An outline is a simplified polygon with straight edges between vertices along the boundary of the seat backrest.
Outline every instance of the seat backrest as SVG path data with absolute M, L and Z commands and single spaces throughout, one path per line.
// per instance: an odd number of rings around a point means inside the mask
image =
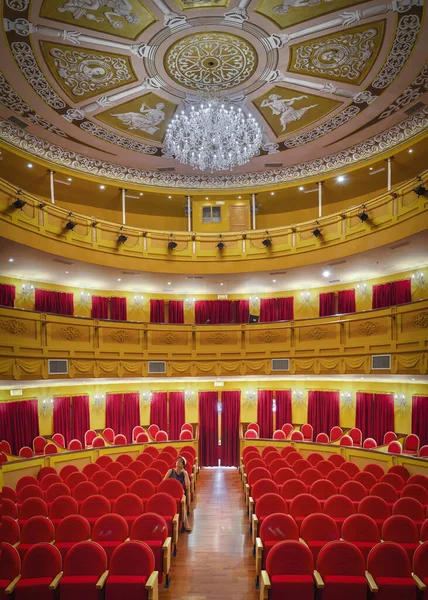
M 45 445 L 47 444 L 47 440 L 43 437 L 41 436 L 36 436 L 33 440 L 33 447 L 34 453 L 43 453 Z
M 343 495 L 337 494 L 338 495 L 332 496 L 325 501 L 324 508 L 324 513 L 334 518 L 345 518 L 352 514 L 355 514 L 356 510 L 353 503 L 350 499 Z
M 136 541 L 129 541 L 117 547 L 111 556 L 109 568 L 109 574 L 115 576 L 144 576 L 148 578 L 154 570 L 155 562 L 154 556 L 152 550 L 144 542 Z
M 335 467 L 333 463 L 327 460 L 321 460 L 316 466 L 317 470 L 325 477 L 332 471 L 336 468 Z
M 306 423 L 301 427 L 301 431 L 303 435 L 305 440 L 313 441 L 313 426 L 308 423 Z
M 191 431 L 187 430 L 183 430 L 180 432 L 179 439 L 182 440 L 189 440 L 193 439 L 193 434 Z
M 257 452 L 259 455 L 260 453 L 257 447 L 253 445 L 249 445 L 245 447 L 242 452 L 242 458 L 245 459 L 246 455 L 251 452 Z
M 247 431 L 252 430 L 256 431 L 259 436 L 260 430 L 260 428 L 258 424 L 253 422 L 249 424 L 247 428 Z
M 421 447 L 419 453 L 419 457 L 427 457 L 428 455 L 428 445 L 425 445 Z
M 424 475 L 419 474 L 415 474 L 408 478 L 406 485 L 419 485 L 425 488 L 426 491 L 428 491 L 428 477 Z
M 105 428 L 103 432 L 103 435 L 105 439 L 108 443 L 113 444 L 115 436 L 115 433 L 113 429 L 111 428 Z
M 92 443 L 93 448 L 102 447 L 106 446 L 105 445 L 105 439 L 99 436 L 95 438 L 94 439 Z M 99 457 L 102 458 L 111 458 L 109 457 Z
M 64 565 L 64 576 L 79 577 L 92 576 L 100 577 L 107 568 L 107 557 L 104 549 L 98 543 L 91 541 L 81 541 L 70 548 L 65 558 Z
M 381 497 L 388 503 L 393 504 L 397 500 L 398 496 L 396 491 L 393 486 L 388 483 L 382 483 L 378 482 L 380 483 L 375 484 L 371 490 L 369 495 Z
M 16 503 L 17 501 L 17 495 L 16 491 L 12 488 L 8 486 L 3 486 L 0 492 L 0 499 L 6 498 Z
M 360 472 L 360 470 L 357 464 L 352 462 L 347 461 L 340 466 L 339 469 L 346 472 L 351 478 L 354 478 L 356 474 Z
M 165 520 L 162 516 L 152 512 L 147 512 L 136 518 L 131 528 L 130 537 L 131 539 L 140 541 L 151 540 L 155 540 L 163 542 L 168 536 L 168 526 Z
M 267 516 L 262 522 L 260 527 L 259 536 L 263 542 L 270 541 L 278 541 L 290 539 L 299 540 L 299 529 L 293 517 L 287 514 L 281 513 L 274 513 Z
M 114 504 L 113 512 L 123 516 L 139 516 L 143 511 L 143 504 L 141 499 L 136 494 L 130 493 L 126 493 L 119 497 L 118 497 Z
M 75 514 L 64 517 L 58 524 L 56 528 L 55 539 L 56 543 L 67 542 L 75 542 L 88 540 L 90 536 L 90 525 L 86 518 L 80 515 Z
M 78 514 L 78 505 L 76 499 L 69 496 L 60 496 L 55 498 L 49 508 L 49 517 L 52 519 L 61 519 L 69 515 Z
M 64 436 L 60 433 L 55 433 L 52 437 L 52 441 L 54 442 L 62 448 L 65 448 L 65 440 Z M 45 454 L 47 453 L 45 449 Z
M 411 497 L 406 497 L 400 498 L 394 503 L 392 510 L 392 515 L 404 515 L 410 518 L 415 521 L 423 521 L 425 517 L 425 510 L 423 505 L 417 500 Z
M 368 572 L 376 579 L 380 577 L 411 578 L 411 565 L 409 557 L 406 551 L 399 545 L 393 542 L 382 542 L 374 547 L 369 553 L 367 561 Z
M 312 466 L 316 467 L 316 465 L 320 462 L 324 460 L 323 455 L 317 452 L 313 452 L 308 455 L 307 460 Z
M 93 441 L 97 438 L 97 434 L 95 430 L 91 429 L 90 429 L 85 432 L 84 440 L 85 444 L 86 447 L 91 446 L 93 445 Z
M 327 460 L 333 463 L 336 468 L 339 468 L 342 464 L 346 462 L 346 461 L 345 457 L 339 454 L 331 454 L 328 458 Z
M 336 494 L 337 492 L 336 486 L 331 482 L 325 479 L 319 479 L 312 484 L 310 488 L 310 493 L 316 498 L 323 501 L 331 496 Z
M 413 559 L 413 572 L 423 581 L 428 578 L 428 542 L 425 542 L 418 547 L 415 552 Z
M 301 525 L 301 536 L 306 542 L 315 541 L 328 541 L 339 540 L 340 534 L 338 526 L 334 519 L 328 515 L 324 514 L 314 514 L 306 516 Z
M 6 516 L 2 515 L 1 519 L 0 534 L 0 541 L 1 543 L 5 542 L 13 545 L 19 542 L 20 536 L 20 529 L 18 524 L 16 520 L 10 516 Z
M 35 477 L 29 476 L 22 476 L 18 481 L 16 485 L 16 491 L 18 495 L 20 491 L 24 486 L 31 485 L 39 486 L 39 482 L 38 481 Z
M 95 484 L 98 488 L 102 488 L 104 484 L 113 479 L 113 477 L 111 474 L 104 470 L 100 470 L 100 471 L 94 473 L 91 477 L 91 482 Z
M 384 520 L 389 517 L 389 510 L 387 502 L 382 498 L 375 496 L 368 496 L 359 502 L 358 508 L 358 512 L 369 516 L 373 519 Z
M 61 477 L 57 474 L 49 474 L 43 478 L 40 482 L 40 486 L 43 491 L 47 491 L 49 487 L 56 483 L 62 483 L 62 481 Z
M 387 445 L 391 442 L 397 439 L 397 434 L 396 436 L 395 432 L 389 431 L 384 434 L 383 445 Z
M 315 468 L 309 468 L 307 469 L 306 469 L 301 473 L 300 478 L 305 484 L 305 485 L 310 486 L 315 482 L 319 480 L 323 479 L 323 477 L 321 473 Z
M 282 440 L 286 438 L 286 436 L 284 432 L 280 429 L 275 431 L 274 431 L 273 435 L 273 439 L 278 440 Z
M 268 554 L 266 562 L 266 569 L 270 577 L 278 575 L 312 575 L 314 566 L 312 553 L 308 547 L 295 540 L 286 540 L 276 543 Z
M 280 469 L 275 473 L 274 478 L 274 482 L 279 486 L 281 486 L 285 481 L 296 478 L 296 475 L 292 469 L 288 467 L 285 467 Z
M 0 580 L 7 581 L 8 583 L 12 581 L 19 575 L 21 568 L 21 562 L 19 554 L 17 550 L 9 543 L 3 541 L 1 545 L 0 554 Z
M 118 473 L 115 479 L 123 483 L 126 487 L 130 487 L 135 480 L 136 482 L 137 476 L 133 470 L 129 469 L 124 469 Z
M 269 479 L 260 479 L 252 486 L 251 493 L 252 498 L 256 501 L 262 496 L 267 493 L 272 493 L 279 494 L 279 489 L 277 484 L 273 481 Z
M 286 437 L 288 437 L 293 429 L 293 425 L 289 423 L 285 423 L 281 428 L 284 433 Z
M 166 493 L 170 495 L 174 498 L 180 500 L 183 496 L 184 492 L 183 487 L 179 481 L 170 478 L 165 480 L 160 483 L 157 489 L 158 492 L 162 492 Z
M 322 432 L 321 432 L 317 434 L 316 439 L 316 443 L 322 443 L 326 444 L 330 441 L 328 436 L 326 433 Z
M 388 446 L 387 452 L 389 453 L 398 454 L 402 454 L 402 446 L 400 442 L 396 440 L 390 442 Z
M 388 483 L 394 487 L 397 491 L 401 491 L 404 487 L 405 482 L 403 480 L 400 476 L 394 473 L 389 472 L 384 475 L 380 479 L 379 483 Z
M 19 451 L 19 457 L 22 458 L 29 458 L 33 457 L 34 453 L 32 449 L 31 448 L 27 446 L 23 446 Z
M 103 515 L 111 512 L 111 508 L 109 500 L 103 496 L 98 495 L 94 495 L 84 500 L 81 506 L 80 514 L 88 518 L 99 517 Z
M 85 481 L 79 483 L 73 490 L 72 494 L 75 499 L 79 502 L 83 502 L 87 498 L 94 495 L 98 495 L 98 489 L 93 481 Z
M 2 440 L 0 443 L 0 451 L 7 454 L 12 454 L 11 447 L 10 443 L 6 440 Z
M 18 514 L 17 506 L 15 502 L 7 498 L 3 498 L 1 501 L 2 505 L 2 517 L 7 516 L 17 520 Z
M 346 541 L 355 542 L 380 542 L 381 539 L 379 529 L 375 521 L 367 515 L 363 514 L 354 514 L 346 518 L 342 526 L 342 536 Z
M 159 426 L 155 424 L 151 424 L 148 429 L 148 432 L 150 436 L 154 439 L 156 435 L 156 433 L 160 430 Z
M 377 479 L 375 478 L 373 474 L 365 471 L 361 471 L 355 475 L 354 480 L 360 483 L 364 486 L 367 491 L 370 491 L 373 486 L 377 483 Z
M 326 478 L 327 480 L 332 482 L 337 488 L 339 488 L 345 483 L 350 480 L 350 477 L 347 472 L 342 470 L 339 468 L 334 469 L 334 470 L 327 474 Z
M 406 436 L 404 444 L 404 450 L 407 451 L 417 453 L 419 450 L 420 445 L 420 441 L 419 437 L 415 434 L 410 434 Z
M 168 463 L 163 460 L 159 458 L 158 458 L 151 463 L 150 468 L 158 470 L 162 476 L 163 477 L 169 469 L 171 464 L 172 460 Z
M 393 465 L 388 469 L 388 473 L 392 473 L 396 474 L 400 476 L 404 482 L 407 482 L 410 477 L 410 474 L 406 467 L 405 467 L 401 465 Z
M 356 481 L 352 480 L 343 484 L 340 489 L 340 494 L 346 496 L 354 502 L 358 502 L 367 496 L 367 491 L 365 487 L 360 483 Z
M 263 457 L 259 453 L 255 451 L 252 451 L 247 453 L 243 459 L 243 463 L 246 469 L 247 475 L 248 473 L 248 467 L 250 464 L 250 471 L 252 467 L 251 461 L 256 461 L 253 466 L 265 466 L 265 462 Z
M 168 494 L 162 492 L 160 493 L 156 493 L 148 499 L 147 503 L 145 508 L 146 512 L 153 512 L 162 516 L 167 517 L 172 517 L 175 515 L 177 506 L 176 505 L 176 501 Z
M 45 466 L 47 467 L 43 467 L 38 471 L 37 475 L 37 479 L 39 482 L 46 476 L 50 474 L 57 474 L 55 468 L 50 466 Z
M 24 557 L 23 561 L 21 574 L 23 579 L 52 578 L 52 579 L 61 572 L 62 560 L 60 551 L 54 546 L 46 542 L 42 542 L 29 548 Z
M 266 516 L 273 513 L 287 513 L 287 505 L 283 497 L 278 494 L 272 493 L 268 493 L 260 497 L 256 504 L 255 509 L 255 513 L 258 517 L 262 516 Z
M 269 469 L 272 475 L 276 475 L 275 474 L 279 469 L 287 467 L 287 463 L 284 458 L 280 457 L 280 455 L 278 455 L 279 457 L 272 461 L 269 466 Z
M 181 431 L 186 430 L 191 431 L 193 434 L 193 426 L 189 423 L 184 423 L 181 427 Z
M 258 438 L 258 433 L 254 430 L 250 429 L 246 431 L 244 436 L 246 440 L 247 439 L 254 439 Z
M 369 463 L 371 464 L 366 465 L 363 469 L 364 472 L 368 472 L 372 474 L 379 481 L 384 474 L 384 470 L 380 465 L 373 463 Z
M 144 448 L 143 452 L 149 454 L 154 458 L 155 458 L 159 455 L 159 451 L 156 447 L 152 446 L 148 446 Z
M 143 479 L 137 479 L 131 486 L 129 490 L 130 492 L 135 494 L 141 498 L 145 499 L 149 498 L 154 495 L 156 491 L 155 487 L 151 481 Z
M 95 462 L 103 469 L 105 469 L 108 465 L 112 463 L 113 461 L 111 457 L 107 455 L 102 455 L 98 457 Z
M 92 541 L 103 542 L 124 542 L 128 535 L 128 526 L 127 522 L 123 516 L 118 514 L 104 514 L 97 519 L 94 525 L 91 537 Z
M 33 516 L 41 516 L 48 517 L 48 510 L 46 502 L 40 498 L 28 498 L 19 507 L 18 512 L 18 516 L 19 520 L 27 520 Z
M 340 446 L 345 446 L 352 447 L 353 445 L 353 440 L 351 436 L 347 435 L 343 435 L 340 439 Z
M 106 465 L 105 470 L 110 473 L 113 477 L 116 477 L 123 469 L 124 468 L 122 464 L 118 462 L 113 462 Z
M 20 505 L 28 498 L 38 497 L 43 499 L 44 496 L 43 491 L 38 485 L 27 485 L 22 488 L 18 493 L 18 501 Z
M 377 443 L 375 439 L 374 441 L 374 438 L 366 438 L 363 443 L 363 448 L 366 449 L 373 449 L 377 447 Z
M 280 454 L 276 448 L 272 448 L 270 452 L 264 454 L 264 456 L 262 452 L 262 459 L 264 462 L 266 467 L 270 467 L 270 466 L 274 461 L 282 458 Z
M 298 430 L 296 430 L 291 433 L 291 440 L 294 441 L 304 441 L 304 436 L 302 432 Z
M 71 491 L 69 487 L 65 484 L 61 482 L 62 483 L 55 483 L 49 487 L 45 493 L 45 500 L 47 503 L 51 503 L 57 498 L 61 496 L 71 496 Z
M 291 445 L 286 445 L 281 451 L 280 453 L 282 457 L 286 459 L 288 455 L 293 454 L 298 454 L 297 450 Z
M 137 439 L 137 436 L 142 433 L 145 433 L 143 427 L 142 427 L 139 425 L 138 425 L 134 427 L 132 431 L 132 440 L 134 443 Z M 148 442 L 148 439 L 147 440 Z
M 385 520 L 382 527 L 382 539 L 388 541 L 393 541 L 399 543 L 418 543 L 419 539 L 417 527 L 411 518 L 403 515 L 394 515 Z
M 114 438 L 114 445 L 124 445 L 128 443 L 126 436 L 122 434 L 117 434 Z
M 98 472 L 102 470 L 100 466 L 98 464 L 94 463 L 89 463 L 83 467 L 82 472 L 90 479 L 95 472 Z
M 160 472 L 156 469 L 153 469 L 149 467 L 143 473 L 141 477 L 143 479 L 145 479 L 149 481 L 155 486 L 159 485 L 162 481 L 163 477 Z
M 142 474 L 146 467 L 146 465 L 142 462 L 138 460 L 134 460 L 129 466 L 129 469 L 133 471 L 136 474 L 137 478 Z
M 296 478 L 297 479 L 291 479 L 285 482 L 280 489 L 280 493 L 281 497 L 288 501 L 291 500 L 299 494 L 306 493 L 307 489 L 305 484 L 301 480 Z
M 359 548 L 347 541 L 332 541 L 321 548 L 317 561 L 317 569 L 322 577 L 331 576 L 364 577 L 365 573 L 365 560 Z
M 41 542 L 49 542 L 53 541 L 55 532 L 53 524 L 50 519 L 42 516 L 34 516 L 24 523 L 21 533 L 20 542 L 26 544 L 35 544 Z
M 121 482 L 117 480 L 113 480 L 108 482 L 101 488 L 100 493 L 101 495 L 110 500 L 115 500 L 120 496 L 126 493 L 126 486 Z
M 77 451 L 82 449 L 82 445 L 81 441 L 77 439 L 74 439 L 70 441 L 68 445 L 68 449 L 71 451 Z
M 296 474 L 297 475 L 301 474 L 305 470 L 312 467 L 311 466 L 311 465 L 307 460 L 303 459 L 299 459 L 293 464 L 293 468 Z
M 74 465 L 66 465 L 60 469 L 59 474 L 60 477 L 65 483 L 69 475 L 74 472 L 79 472 L 79 469 Z
M 320 513 L 322 512 L 321 505 L 319 500 L 310 494 L 305 493 L 297 496 L 291 501 L 290 505 L 289 512 L 294 518 L 299 517 L 305 517 L 309 515 L 309 514 Z
M 248 480 L 247 480 L 250 487 L 257 481 L 261 479 L 272 479 L 272 476 L 269 470 L 265 468 L 261 467 L 257 467 L 251 471 L 248 476 Z
M 338 440 L 343 436 L 343 432 L 342 428 L 338 426 L 335 426 L 331 428 L 330 433 L 330 441 L 333 442 Z
M 358 428 L 351 428 L 348 434 L 352 439 L 353 441 L 353 445 L 360 446 L 362 445 L 362 431 Z
M 67 478 L 65 482 L 72 491 L 79 483 L 80 483 L 84 481 L 88 481 L 88 477 L 83 473 L 78 471 L 70 474 Z

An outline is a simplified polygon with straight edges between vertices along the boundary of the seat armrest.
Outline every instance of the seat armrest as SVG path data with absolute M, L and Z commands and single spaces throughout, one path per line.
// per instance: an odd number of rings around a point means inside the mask
M 52 591 L 56 590 L 58 586 L 63 575 L 63 571 L 60 571 L 57 576 L 53 579 L 49 586 L 49 590 Z
M 305 540 L 303 538 L 299 537 L 299 542 L 307 547 L 309 547 Z
M 186 497 L 184 494 L 181 499 L 181 516 L 182 522 L 184 522 L 187 510 L 186 501 Z
M 417 586 L 420 591 L 426 591 L 427 587 L 423 581 L 414 573 L 412 573 L 412 576 Z
M 250 495 L 248 504 L 249 508 L 249 513 L 250 519 L 253 513 L 254 509 L 254 501 L 252 497 Z
M 108 576 L 109 572 L 107 569 L 100 577 L 96 584 L 96 589 L 99 590 L 103 589 L 104 586 Z
M 256 547 L 256 574 L 259 575 L 261 571 L 263 558 L 263 552 L 264 548 L 262 540 L 258 537 L 257 536 L 255 545 Z
M 365 576 L 371 593 L 375 593 L 378 592 L 379 589 L 372 575 L 367 571 L 365 571 Z
M 325 586 L 322 578 L 320 574 L 317 570 L 314 570 L 313 574 L 316 586 L 319 589 L 324 589 Z
M 17 542 L 14 544 L 13 545 L 14 548 L 18 549 L 18 548 L 20 544 L 19 540 L 18 542 Z
M 5 595 L 11 595 L 14 591 L 15 588 L 17 584 L 21 578 L 21 575 L 19 575 L 14 579 L 12 580 L 5 590 Z
M 177 512 L 172 519 L 173 527 L 173 543 L 176 545 L 178 543 L 179 523 L 179 515 Z
M 153 571 L 150 576 L 146 583 L 145 587 L 148 592 L 148 600 L 158 600 L 158 571 Z
M 260 576 L 260 600 L 268 600 L 269 596 L 269 591 L 271 588 L 271 584 L 269 576 L 267 572 L 268 571 L 262 570 Z
M 254 546 L 256 542 L 256 538 L 257 538 L 259 533 L 258 529 L 259 521 L 257 516 L 255 515 L 257 514 L 251 514 L 252 532 L 253 544 Z
M 163 558 L 163 573 L 168 574 L 170 569 L 171 561 L 171 547 L 172 541 L 171 537 L 167 537 L 164 542 L 162 546 Z

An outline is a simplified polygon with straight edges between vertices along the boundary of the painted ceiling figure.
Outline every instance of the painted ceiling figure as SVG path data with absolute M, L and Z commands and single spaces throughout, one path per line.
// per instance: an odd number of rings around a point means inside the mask
M 273 9 L 276 14 L 284 15 L 288 12 L 290 8 L 295 8 L 310 7 L 318 5 L 324 2 L 331 2 L 335 0 L 283 0 L 283 3 L 274 7 Z
M 115 114 L 112 114 L 112 116 L 119 118 L 126 127 L 130 130 L 136 130 L 145 131 L 146 133 L 153 134 L 160 128 L 156 127 L 165 119 L 165 114 L 163 110 L 165 106 L 164 102 L 156 104 L 156 108 L 150 108 L 143 102 L 140 108 L 140 112 L 131 112 Z
M 314 108 L 319 105 L 316 104 L 297 109 L 292 106 L 296 101 L 309 98 L 305 95 L 287 99 L 281 98 L 280 94 L 271 94 L 268 99 L 263 100 L 260 107 L 269 107 L 272 111 L 272 115 L 280 115 L 280 120 L 282 127 L 282 131 L 285 131 L 288 123 L 300 120 L 309 109 Z
M 96 16 L 88 11 L 97 11 L 104 8 L 103 13 L 112 28 L 123 28 L 123 22 L 119 19 L 124 18 L 129 24 L 138 24 L 141 18 L 136 14 L 132 12 L 132 5 L 129 0 L 67 0 L 63 6 L 58 8 L 58 12 L 70 12 L 76 20 L 80 19 L 83 15 L 87 19 L 99 23 L 103 22 L 104 18 Z

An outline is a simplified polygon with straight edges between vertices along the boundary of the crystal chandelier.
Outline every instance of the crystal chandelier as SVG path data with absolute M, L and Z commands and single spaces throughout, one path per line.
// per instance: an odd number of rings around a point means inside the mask
M 258 153 L 262 140 L 262 129 L 250 113 L 246 114 L 241 108 L 237 108 L 220 98 L 216 97 L 205 100 L 201 100 L 198 105 L 182 111 L 169 122 L 165 139 L 165 147 L 164 152 L 181 162 L 201 171 L 208 169 L 212 171 L 226 170 L 246 163 Z

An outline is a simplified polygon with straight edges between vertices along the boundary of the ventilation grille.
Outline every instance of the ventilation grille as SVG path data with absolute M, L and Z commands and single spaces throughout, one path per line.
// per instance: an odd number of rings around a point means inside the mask
M 341 279 L 335 279 L 333 280 L 329 280 L 329 282 L 330 284 L 337 283 L 341 282 Z
M 59 375 L 59 374 L 64 375 L 68 374 L 68 359 L 48 359 L 48 374 Z
M 337 260 L 339 261 L 335 261 L 331 263 L 329 263 L 330 268 L 331 267 L 336 266 L 343 264 L 344 264 L 348 261 L 344 260 Z
M 287 274 L 287 271 L 278 271 L 276 272 L 270 272 L 270 275 L 273 276 L 283 275 Z
M 389 248 L 392 250 L 393 250 L 404 247 L 410 245 L 411 242 L 407 241 L 405 241 L 394 245 Z
M 420 101 L 416 103 L 416 104 L 409 108 L 404 111 L 404 113 L 410 116 L 412 115 L 424 107 L 426 105 L 422 102 Z
M 142 275 L 138 272 L 127 271 L 123 271 L 122 274 L 128 276 L 140 276 Z
M 18 127 L 22 129 L 26 129 L 28 126 L 28 124 L 20 119 L 14 116 L 10 116 L 8 119 L 8 121 L 12 123 Z
M 372 370 L 390 370 L 391 368 L 391 357 L 390 353 L 385 355 L 374 355 L 370 358 L 372 358 L 371 365 Z
M 72 262 L 57 258 L 56 258 L 52 260 L 54 262 L 67 265 L 73 265 L 74 263 Z
M 160 167 L 156 170 L 159 172 L 175 172 L 175 167 Z
M 166 362 L 164 361 L 149 361 L 148 364 L 148 373 L 151 374 L 166 374 Z
M 274 371 L 289 371 L 290 369 L 290 360 L 288 359 L 272 359 L 271 364 L 271 370 Z
M 265 168 L 280 168 L 284 165 L 283 164 L 282 162 L 278 162 L 276 163 L 265 163 Z
M 186 276 L 186 279 L 189 280 L 200 280 L 205 278 L 202 276 Z

